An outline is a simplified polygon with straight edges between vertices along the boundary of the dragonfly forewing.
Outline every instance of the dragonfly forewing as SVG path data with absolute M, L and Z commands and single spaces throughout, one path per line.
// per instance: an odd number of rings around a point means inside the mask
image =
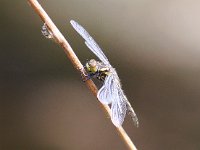
M 107 58 L 101 49 L 95 41 L 90 35 L 83 27 L 73 20 L 70 21 L 70 22 L 74 29 L 85 39 L 85 43 L 90 50 L 105 64 L 108 64 L 106 65 L 110 64 Z

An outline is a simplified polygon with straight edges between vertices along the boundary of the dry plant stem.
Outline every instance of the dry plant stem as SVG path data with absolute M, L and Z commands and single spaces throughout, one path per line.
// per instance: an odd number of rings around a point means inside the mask
M 46 24 L 49 29 L 52 33 L 56 42 L 63 48 L 65 53 L 72 63 L 75 68 L 83 75 L 84 73 L 83 66 L 74 52 L 69 44 L 61 33 L 44 10 L 38 2 L 37 0 L 28 0 L 28 1 L 31 6 L 40 17 Z M 117 130 L 125 142 L 129 149 L 133 150 L 137 150 L 133 143 L 125 131 L 122 127 L 118 127 Z M 98 91 L 97 87 L 95 85 L 92 80 L 87 80 L 86 83 L 87 86 L 94 95 L 96 96 Z M 106 112 L 110 115 L 110 109 L 108 105 L 105 105 L 101 104 Z

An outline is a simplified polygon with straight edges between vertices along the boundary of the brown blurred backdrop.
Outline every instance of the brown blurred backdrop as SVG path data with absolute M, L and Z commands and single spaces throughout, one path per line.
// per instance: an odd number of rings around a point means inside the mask
M 124 127 L 139 150 L 200 150 L 200 116 L 200 77 L 200 16 L 200 2 L 196 0 L 170 0 L 166 1 L 158 0 L 128 0 L 122 1 L 110 0 L 106 1 L 98 0 L 93 1 L 89 0 L 42 0 L 41 4 L 67 39 L 83 63 L 88 59 L 96 57 L 87 49 L 82 40 L 70 25 L 69 20 L 74 19 L 83 25 L 99 44 L 113 65 L 117 70 L 122 81 L 123 87 L 139 118 L 140 127 L 136 129 L 128 116 L 125 121 Z M 99 150 L 123 150 L 127 148 L 118 135 L 110 120 L 100 108 L 99 103 L 82 82 L 79 74 L 74 69 L 61 48 L 53 42 L 44 38 L 41 34 L 40 30 L 43 23 L 28 4 L 26 0 L 12 1 L 0 0 L 0 7 L 0 79 L 0 150 L 84 150 L 88 149 Z

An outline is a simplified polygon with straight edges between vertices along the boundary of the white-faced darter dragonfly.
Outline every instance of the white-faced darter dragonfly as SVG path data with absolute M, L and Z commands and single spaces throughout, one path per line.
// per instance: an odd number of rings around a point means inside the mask
M 138 127 L 139 124 L 138 119 L 130 103 L 124 93 L 121 86 L 120 80 L 116 71 L 111 65 L 108 60 L 107 58 L 101 49 L 95 41 L 83 27 L 79 24 L 73 20 L 70 21 L 70 22 L 74 29 L 84 38 L 86 46 L 101 60 L 99 61 L 95 61 L 97 60 L 92 59 L 87 62 L 85 67 L 88 73 L 88 79 L 92 78 L 96 78 L 102 81 L 103 81 L 103 83 L 102 87 L 98 90 L 97 97 L 100 102 L 107 105 L 110 104 L 111 106 L 111 118 L 112 122 L 116 127 L 120 127 L 124 121 L 125 115 L 126 117 L 126 112 L 128 112 L 132 118 L 132 119 L 137 127 Z

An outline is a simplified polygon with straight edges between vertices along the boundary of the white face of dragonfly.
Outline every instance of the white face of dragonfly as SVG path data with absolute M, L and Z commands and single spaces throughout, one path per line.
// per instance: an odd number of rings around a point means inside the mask
M 92 59 L 86 63 L 86 68 L 88 72 L 95 73 L 97 72 L 97 61 L 93 59 Z

